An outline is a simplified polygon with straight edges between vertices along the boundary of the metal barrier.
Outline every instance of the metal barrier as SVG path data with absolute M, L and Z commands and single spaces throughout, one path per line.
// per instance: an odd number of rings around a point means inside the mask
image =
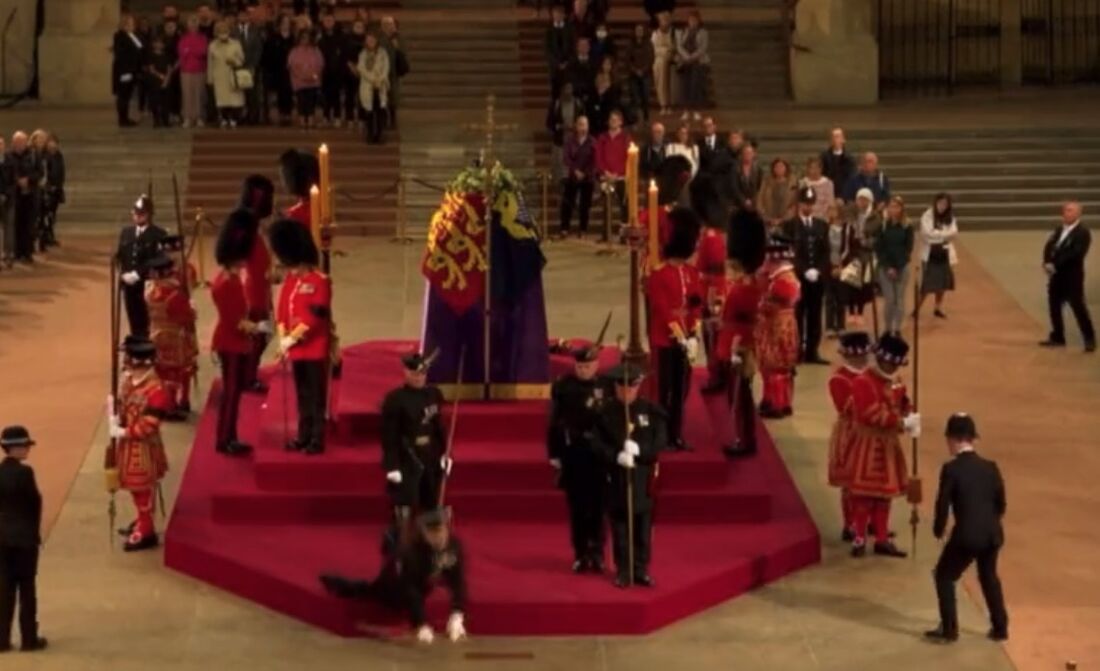
M 1095 0 L 1021 0 L 1021 30 L 1023 83 L 1047 85 L 1100 81 L 1100 3 Z

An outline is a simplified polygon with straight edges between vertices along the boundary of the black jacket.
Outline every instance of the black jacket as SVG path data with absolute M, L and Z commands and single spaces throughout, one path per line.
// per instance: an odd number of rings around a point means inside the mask
M 32 468 L 11 457 L 5 457 L 0 464 L 0 546 L 8 547 L 35 548 L 41 544 L 40 532 L 42 509 L 42 499 L 36 483 Z
M 129 84 L 136 84 L 144 64 L 144 52 L 147 45 L 143 42 L 141 47 L 137 46 L 132 38 L 125 31 L 117 31 L 114 36 L 113 45 L 112 80 L 112 93 L 116 93 L 123 76 L 130 75 Z
M 739 210 L 745 208 L 748 201 L 752 201 L 753 206 L 756 206 L 756 199 L 763 180 L 763 169 L 755 163 L 747 176 L 742 173 L 740 165 L 734 164 L 730 178 L 730 191 L 732 198 L 732 205 Z
M 1044 246 L 1043 257 L 1044 263 L 1052 264 L 1056 268 L 1051 280 L 1082 281 L 1084 277 L 1084 269 L 1085 259 L 1091 243 L 1091 235 L 1089 231 L 1080 221 L 1062 244 L 1058 244 L 1062 229 L 1061 226 L 1054 230 Z
M 804 274 L 808 269 L 813 268 L 817 269 L 821 275 L 816 282 L 825 282 L 831 270 L 829 236 L 829 225 L 825 220 L 814 217 L 809 228 L 799 215 L 786 221 L 783 226 L 785 233 L 793 242 L 795 256 L 794 267 L 800 281 L 805 281 Z
M 822 174 L 833 182 L 836 195 L 840 197 L 850 178 L 856 170 L 856 163 L 854 159 L 846 150 L 837 156 L 830 148 L 822 152 L 820 156 L 822 164 Z
M 945 532 L 949 510 L 953 510 L 955 521 L 950 537 L 950 542 L 976 550 L 1002 545 L 1004 540 L 1002 522 L 1006 509 L 1005 486 L 996 463 L 986 459 L 973 452 L 962 452 L 942 467 L 936 501 L 933 534 L 940 539 Z
M 590 445 L 591 434 L 599 417 L 600 410 L 611 394 L 607 380 L 598 377 L 588 381 L 582 380 L 572 373 L 558 379 L 552 384 L 550 392 L 551 400 L 547 439 L 548 458 L 562 460 L 563 464 L 571 462 L 586 464 L 594 460 L 596 456 Z
M 444 399 L 439 389 L 433 386 L 417 389 L 403 385 L 388 393 L 382 404 L 382 432 L 383 468 L 385 472 L 398 471 L 402 472 L 402 487 L 412 487 L 426 468 L 437 468 L 446 446 L 445 433 L 441 415 Z
M 36 193 L 39 187 L 39 181 L 42 175 L 42 164 L 29 147 L 19 154 L 9 150 L 5 158 L 5 164 L 7 168 L 8 189 L 12 195 L 30 195 Z M 21 178 L 26 178 L 26 191 L 19 186 L 17 181 Z
M 547 27 L 545 35 L 545 54 L 548 67 L 557 72 L 562 64 L 566 63 L 572 59 L 575 48 L 576 39 L 571 25 L 567 20 L 561 29 L 555 28 L 552 24 Z
M 66 177 L 64 157 L 60 150 L 54 153 L 46 153 L 44 156 L 44 166 L 46 177 L 46 188 L 53 193 L 58 203 L 65 203 L 65 197 L 64 187 Z
M 418 628 L 426 622 L 425 603 L 437 580 L 446 585 L 451 594 L 451 612 L 464 612 L 466 608 L 467 594 L 465 555 L 462 544 L 457 537 L 452 535 L 446 549 L 438 553 L 422 539 L 417 540 L 401 551 L 399 557 L 385 564 L 373 587 L 378 598 L 388 605 L 406 610 L 413 628 Z
M 330 77 L 341 75 L 346 69 L 344 54 L 346 38 L 337 26 L 331 33 L 321 32 L 317 42 L 317 47 L 322 52 L 324 73 Z
M 727 204 L 732 201 L 733 195 L 732 172 L 735 166 L 735 156 L 730 150 L 727 143 L 720 136 L 716 136 L 714 149 L 709 148 L 705 137 L 700 139 L 698 143 L 699 157 L 699 174 L 709 175 L 720 198 Z
M 547 112 L 546 127 L 551 134 L 553 144 L 558 147 L 564 146 L 565 137 L 572 129 L 572 121 L 568 121 L 563 118 L 560 98 L 551 101 Z M 578 98 L 574 97 L 574 109 L 573 120 L 580 115 L 588 115 L 583 101 Z
M 655 145 L 651 142 L 644 144 L 641 152 L 640 161 L 640 176 L 647 181 L 656 177 L 656 174 L 659 166 L 666 156 L 667 152 L 668 143 L 663 141 L 661 145 Z
M 633 509 L 635 513 L 646 513 L 652 510 L 653 504 L 652 482 L 660 451 L 666 448 L 668 440 L 666 415 L 660 407 L 640 398 L 630 405 L 630 416 L 633 430 L 629 437 L 638 443 L 640 454 L 635 457 L 635 468 L 628 470 L 618 464 L 617 459 L 627 438 L 623 403 L 616 398 L 604 403 L 593 434 L 593 445 L 608 466 L 608 509 L 614 514 L 626 514 L 626 502 L 627 480 L 631 480 L 633 499 Z
M 161 241 L 168 235 L 165 230 L 153 224 L 149 224 L 140 237 L 136 236 L 137 226 L 130 225 L 123 228 L 120 234 L 118 248 L 116 255 L 122 273 L 136 271 L 143 279 L 147 277 L 147 271 L 146 264 L 159 253 Z

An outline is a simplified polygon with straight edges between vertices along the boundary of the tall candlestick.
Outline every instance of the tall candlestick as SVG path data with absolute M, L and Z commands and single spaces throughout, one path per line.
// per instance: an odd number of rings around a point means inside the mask
M 659 209 L 658 196 L 658 188 L 655 180 L 651 180 L 649 186 L 647 204 L 648 226 L 647 270 L 651 271 L 656 268 L 659 262 L 659 251 L 660 243 L 659 239 L 658 216 Z
M 321 228 L 323 224 L 322 219 L 321 204 L 324 200 L 321 196 L 320 188 L 314 184 L 310 189 L 310 212 L 311 218 L 310 223 L 311 233 L 315 244 L 320 251 L 321 246 Z
M 626 181 L 625 188 L 627 189 L 628 205 L 628 223 L 631 225 L 638 225 L 638 210 L 639 192 L 638 183 L 639 151 L 637 145 L 631 141 L 628 150 L 626 169 Z
M 330 154 L 327 144 L 321 144 L 318 151 L 319 175 L 320 182 L 319 187 L 321 197 L 320 202 L 320 215 L 321 223 L 326 225 L 330 222 L 332 213 L 331 211 Z

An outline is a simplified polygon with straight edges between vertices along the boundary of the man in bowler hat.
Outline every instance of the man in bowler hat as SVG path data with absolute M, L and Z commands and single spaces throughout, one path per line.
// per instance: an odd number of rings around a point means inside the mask
M 34 443 L 27 430 L 21 426 L 9 426 L 0 431 L 0 446 L 5 454 L 0 464 L 0 653 L 12 650 L 10 634 L 14 617 L 17 597 L 19 602 L 19 620 L 23 651 L 41 650 L 47 646 L 47 640 L 38 635 L 36 581 L 39 547 L 41 543 L 40 533 L 42 502 L 32 468 L 24 464 Z

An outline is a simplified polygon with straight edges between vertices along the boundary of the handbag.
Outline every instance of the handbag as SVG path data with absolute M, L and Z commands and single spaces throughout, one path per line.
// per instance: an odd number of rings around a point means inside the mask
M 843 267 L 840 272 L 840 280 L 847 285 L 858 288 L 864 286 L 863 269 L 863 265 L 860 259 L 856 258 Z
M 237 90 L 244 91 L 252 89 L 254 85 L 254 79 L 251 70 L 244 68 L 235 68 L 232 70 L 233 76 L 233 81 L 234 85 Z

